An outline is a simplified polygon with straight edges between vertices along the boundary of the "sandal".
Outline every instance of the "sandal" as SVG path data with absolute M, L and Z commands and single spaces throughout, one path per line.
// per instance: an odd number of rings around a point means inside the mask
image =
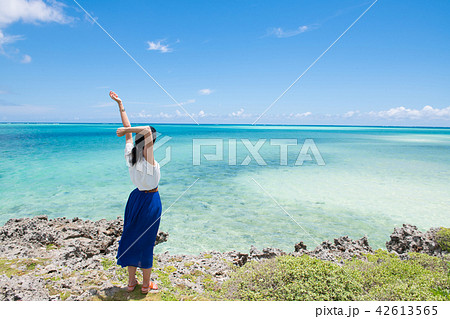
M 154 282 L 150 282 L 149 286 L 147 287 L 142 286 L 141 291 L 143 294 L 147 294 L 150 290 L 158 290 L 158 287 L 156 283 Z
M 135 288 L 138 283 L 137 279 L 135 279 L 135 281 L 134 285 L 128 285 L 127 290 L 129 292 L 135 291 L 134 290 Z

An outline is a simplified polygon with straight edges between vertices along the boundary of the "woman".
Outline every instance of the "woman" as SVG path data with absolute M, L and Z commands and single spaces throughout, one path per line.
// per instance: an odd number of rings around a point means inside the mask
M 127 291 L 132 292 L 138 283 L 136 276 L 137 267 L 141 268 L 143 275 L 142 293 L 146 294 L 151 290 L 158 290 L 156 283 L 150 281 L 150 277 L 153 263 L 153 250 L 159 226 L 162 208 L 158 188 L 160 176 L 160 165 L 154 160 L 153 145 L 156 139 L 156 130 L 150 126 L 131 127 L 121 100 L 115 92 L 111 91 L 109 96 L 118 103 L 123 126 L 116 131 L 118 137 L 126 136 L 125 156 L 132 182 L 137 188 L 132 191 L 128 199 L 125 211 L 123 233 L 119 243 L 117 258 L 117 264 L 123 267 L 128 267 L 129 278 Z M 133 145 L 132 133 L 136 133 L 135 141 Z

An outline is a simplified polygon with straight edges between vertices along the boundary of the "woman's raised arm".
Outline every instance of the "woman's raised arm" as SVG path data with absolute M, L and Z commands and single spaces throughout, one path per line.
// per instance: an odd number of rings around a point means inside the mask
M 145 157 L 147 161 L 148 162 L 153 165 L 155 165 L 154 159 L 153 148 L 153 133 L 150 127 L 148 126 L 139 126 L 137 127 L 122 127 L 117 129 L 116 133 L 118 137 L 121 137 L 127 134 L 136 133 L 138 133 L 144 136 L 144 151 Z
M 110 92 L 109 94 L 112 99 L 118 103 L 120 113 L 123 126 L 126 127 L 131 127 L 128 117 L 123 106 L 122 100 L 121 100 L 115 92 L 111 91 Z M 133 143 L 132 134 L 133 133 L 127 133 L 126 136 L 126 143 Z

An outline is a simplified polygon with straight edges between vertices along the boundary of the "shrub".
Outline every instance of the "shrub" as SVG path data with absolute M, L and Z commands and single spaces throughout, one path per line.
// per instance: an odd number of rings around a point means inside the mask
M 372 255 L 367 255 L 369 261 L 354 260 L 347 263 L 346 268 L 351 272 L 353 277 L 364 287 L 364 291 L 358 296 L 358 300 L 390 300 L 395 301 L 402 300 L 406 301 L 427 300 L 449 300 L 445 293 L 449 288 L 448 265 L 444 260 L 424 254 L 416 253 L 409 253 L 409 260 L 401 260 L 394 254 L 390 254 L 385 251 L 379 250 Z
M 269 260 L 258 262 L 250 262 L 245 265 L 232 274 L 230 279 L 223 285 L 222 290 L 223 298 L 234 300 L 327 300 L 354 300 L 356 296 L 360 291 L 359 285 L 354 283 L 342 267 L 332 263 L 320 260 L 305 255 L 300 257 L 284 256 Z
M 436 234 L 436 240 L 442 250 L 449 251 L 450 253 L 450 228 L 446 228 L 442 227 Z
M 220 299 L 243 300 L 394 300 L 405 300 L 409 301 L 422 300 L 450 300 L 450 281 L 449 262 L 442 259 L 418 253 L 410 253 L 408 260 L 401 260 L 395 255 L 378 249 L 374 254 L 367 255 L 367 261 L 355 259 L 347 262 L 343 267 L 333 263 L 320 260 L 304 255 L 300 257 L 284 256 L 269 260 L 258 262 L 251 262 L 232 273 L 229 280 L 223 284 Z

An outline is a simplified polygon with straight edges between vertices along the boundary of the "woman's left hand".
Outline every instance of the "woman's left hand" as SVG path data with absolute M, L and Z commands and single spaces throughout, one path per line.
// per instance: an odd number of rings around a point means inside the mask
M 111 98 L 112 99 L 118 103 L 120 103 L 118 104 L 122 103 L 122 101 L 115 92 L 111 91 L 110 92 L 109 94 Z
M 125 128 L 121 127 L 122 128 L 118 128 L 116 132 L 117 136 L 120 137 L 124 136 L 125 134 Z

